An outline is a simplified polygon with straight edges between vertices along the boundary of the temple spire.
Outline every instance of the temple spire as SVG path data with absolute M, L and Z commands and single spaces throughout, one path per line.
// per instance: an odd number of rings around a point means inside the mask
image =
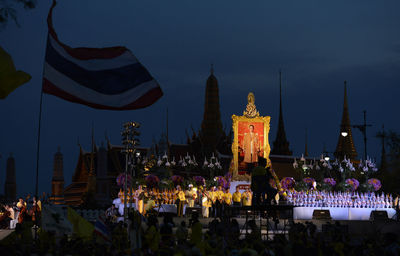
M 64 186 L 63 165 L 63 156 L 61 152 L 60 146 L 58 146 L 57 151 L 54 156 L 53 170 L 52 185 L 52 189 L 51 196 L 50 200 L 55 204 L 63 204 L 65 203 L 64 198 Z
M 88 181 L 87 187 L 88 191 L 89 192 L 94 194 L 96 191 L 96 177 L 94 160 L 95 156 L 96 146 L 94 139 L 94 123 L 92 122 L 91 140 L 91 144 L 90 163 L 90 167 Z
M 380 168 L 381 170 L 385 170 L 387 166 L 386 154 L 385 147 L 385 140 L 387 136 L 386 131 L 385 133 L 384 125 L 382 125 L 382 131 L 380 132 L 378 132 L 376 136 L 381 139 L 382 146 L 381 153 L 381 159 Z
M 203 148 L 203 154 L 209 155 L 216 150 L 218 143 L 224 134 L 223 131 L 220 111 L 219 96 L 219 91 L 217 78 L 214 75 L 214 68 L 213 63 L 211 66 L 210 75 L 207 80 L 206 85 L 205 100 L 204 113 L 203 120 L 201 126 L 200 137 Z
M 276 138 L 274 142 L 273 143 L 273 148 L 271 154 L 276 155 L 292 155 L 292 151 L 290 151 L 289 147 L 289 143 L 287 140 L 285 131 L 284 126 L 283 116 L 282 105 L 282 84 L 281 71 L 279 71 L 279 76 L 280 96 L 279 115 L 278 124 L 278 128 Z
M 357 153 L 354 144 L 352 136 L 351 124 L 350 121 L 348 108 L 347 93 L 347 83 L 348 82 L 344 81 L 344 97 L 343 110 L 342 119 L 340 127 L 340 132 L 338 142 L 335 153 L 335 157 L 340 159 L 346 157 L 351 159 L 355 159 L 357 157 Z
M 308 149 L 308 142 L 307 133 L 307 129 L 306 127 L 305 134 L 305 143 L 304 156 L 307 157 L 309 156 Z
M 11 152 L 10 155 L 8 159 L 7 158 L 6 171 L 6 176 L 4 188 L 6 190 L 4 191 L 5 199 L 10 202 L 15 200 L 17 195 L 16 190 L 17 190 L 16 185 L 17 187 L 16 180 L 16 175 L 15 160 L 12 154 Z

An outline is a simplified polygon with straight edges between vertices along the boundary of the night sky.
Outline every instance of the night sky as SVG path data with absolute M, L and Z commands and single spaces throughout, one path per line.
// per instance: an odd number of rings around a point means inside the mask
M 206 80 L 210 72 L 210 64 L 213 63 L 219 84 L 222 122 L 228 132 L 231 126 L 231 114 L 241 115 L 246 105 L 248 92 L 254 92 L 260 115 L 271 115 L 270 143 L 275 140 L 279 106 L 279 68 L 283 73 L 283 107 L 286 132 L 293 154 L 300 155 L 304 151 L 305 129 L 308 129 L 308 146 L 310 155 L 320 157 L 325 142 L 327 151 L 334 152 L 338 138 L 343 104 L 343 82 L 347 79 L 350 117 L 352 124 L 362 124 L 363 110 L 367 110 L 367 121 L 373 125 L 368 131 L 368 155 L 379 160 L 381 143 L 374 135 L 383 127 L 399 132 L 400 121 L 397 112 L 400 108 L 400 33 L 400 0 L 384 1 L 366 0 L 344 1 L 259 1 L 207 0 L 199 1 L 177 0 L 173 1 L 157 0 L 136 1 L 70 0 L 59 2 L 54 11 L 54 27 L 61 41 L 72 47 L 104 47 L 122 45 L 130 49 L 161 85 L 165 96 L 147 109 L 132 111 L 103 111 L 65 101 L 50 95 L 44 95 L 40 159 L 40 191 L 50 192 L 54 153 L 59 145 L 64 156 L 64 173 L 66 185 L 70 184 L 79 153 L 78 138 L 85 150 L 90 151 L 92 122 L 97 144 L 104 142 L 106 132 L 112 144 L 121 144 L 120 132 L 124 121 L 137 121 L 141 123 L 141 141 L 143 146 L 150 146 L 153 139 L 158 141 L 166 123 L 166 108 L 169 108 L 170 140 L 174 143 L 186 143 L 185 130 L 199 129 L 202 121 Z M 0 193 L 4 193 L 6 159 L 11 151 L 16 159 L 17 193 L 22 196 L 35 191 L 36 147 L 40 95 L 47 29 L 46 18 L 52 1 L 39 1 L 38 7 L 31 11 L 18 9 L 19 29 L 12 21 L 0 33 L 0 45 L 13 57 L 16 67 L 32 75 L 32 80 L 0 101 L 0 155 Z M 353 138 L 360 157 L 363 153 L 362 133 L 353 129 Z

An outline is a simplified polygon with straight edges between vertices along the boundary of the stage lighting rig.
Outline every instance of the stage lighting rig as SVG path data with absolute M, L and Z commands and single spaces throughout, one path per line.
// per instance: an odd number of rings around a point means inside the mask
M 141 133 L 137 130 L 140 126 L 140 124 L 136 122 L 127 122 L 123 124 L 123 130 L 121 133 L 122 139 L 122 143 L 125 147 L 120 151 L 125 154 L 125 161 L 126 159 L 125 167 L 125 171 L 124 194 L 124 223 L 126 223 L 128 214 L 127 203 L 127 193 L 128 173 L 132 174 L 131 175 L 132 179 L 135 177 L 134 160 L 137 151 L 136 147 L 140 145 L 139 139 L 137 138 Z M 130 193 L 132 193 L 132 186 L 133 181 L 131 181 L 130 187 Z M 130 203 L 130 209 L 132 209 L 132 200 Z M 130 198 L 132 198 L 133 194 L 130 194 Z

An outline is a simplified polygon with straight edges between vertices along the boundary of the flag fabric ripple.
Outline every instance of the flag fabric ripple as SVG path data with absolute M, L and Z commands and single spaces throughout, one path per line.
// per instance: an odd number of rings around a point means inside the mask
M 111 241 L 111 235 L 108 229 L 104 219 L 104 216 L 100 215 L 99 216 L 95 223 L 94 228 L 94 232 L 99 235 L 106 241 Z
M 60 42 L 56 33 L 53 27 L 52 18 L 52 12 L 57 2 L 53 1 L 53 5 L 50 9 L 47 21 L 49 30 L 44 67 L 43 88 L 44 93 L 51 94 L 69 101 L 86 105 L 97 109 L 120 110 L 129 110 L 143 108 L 151 105 L 157 101 L 163 94 L 162 90 L 157 82 L 140 62 L 136 58 L 129 49 L 122 47 L 94 48 L 72 48 Z

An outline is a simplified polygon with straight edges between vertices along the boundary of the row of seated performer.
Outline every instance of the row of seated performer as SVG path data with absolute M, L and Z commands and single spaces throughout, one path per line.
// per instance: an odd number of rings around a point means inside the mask
M 191 183 L 186 190 L 179 185 L 175 188 L 171 189 L 162 189 L 161 191 L 157 188 L 150 188 L 139 186 L 137 190 L 130 190 L 125 196 L 121 189 L 119 196 L 123 204 L 126 197 L 127 203 L 134 203 L 137 210 L 144 215 L 157 206 L 165 204 L 177 204 L 177 216 L 183 216 L 183 211 L 184 205 L 191 207 L 197 205 L 202 207 L 202 213 L 203 217 L 221 217 L 226 214 L 230 213 L 230 206 L 246 206 L 266 204 L 267 206 L 271 201 L 276 202 L 277 191 L 269 184 L 274 181 L 268 170 L 260 166 L 265 166 L 266 162 L 265 158 L 260 158 L 258 169 L 262 168 L 266 174 L 261 177 L 253 184 L 261 182 L 262 186 L 252 186 L 252 191 L 248 187 L 242 194 L 237 186 L 235 193 L 231 193 L 229 188 L 223 189 L 220 185 L 218 188 L 214 187 L 207 189 L 202 187 L 194 188 Z M 110 216 L 113 212 L 118 213 L 113 206 L 108 209 Z
M 19 198 L 18 201 L 10 204 L 1 205 L 0 210 L 0 229 L 16 229 L 17 224 L 22 224 L 25 220 L 32 221 L 34 225 L 37 225 L 40 219 L 41 213 L 41 201 L 34 196 L 32 202 L 29 202 L 30 195 L 24 200 L 23 198 Z

